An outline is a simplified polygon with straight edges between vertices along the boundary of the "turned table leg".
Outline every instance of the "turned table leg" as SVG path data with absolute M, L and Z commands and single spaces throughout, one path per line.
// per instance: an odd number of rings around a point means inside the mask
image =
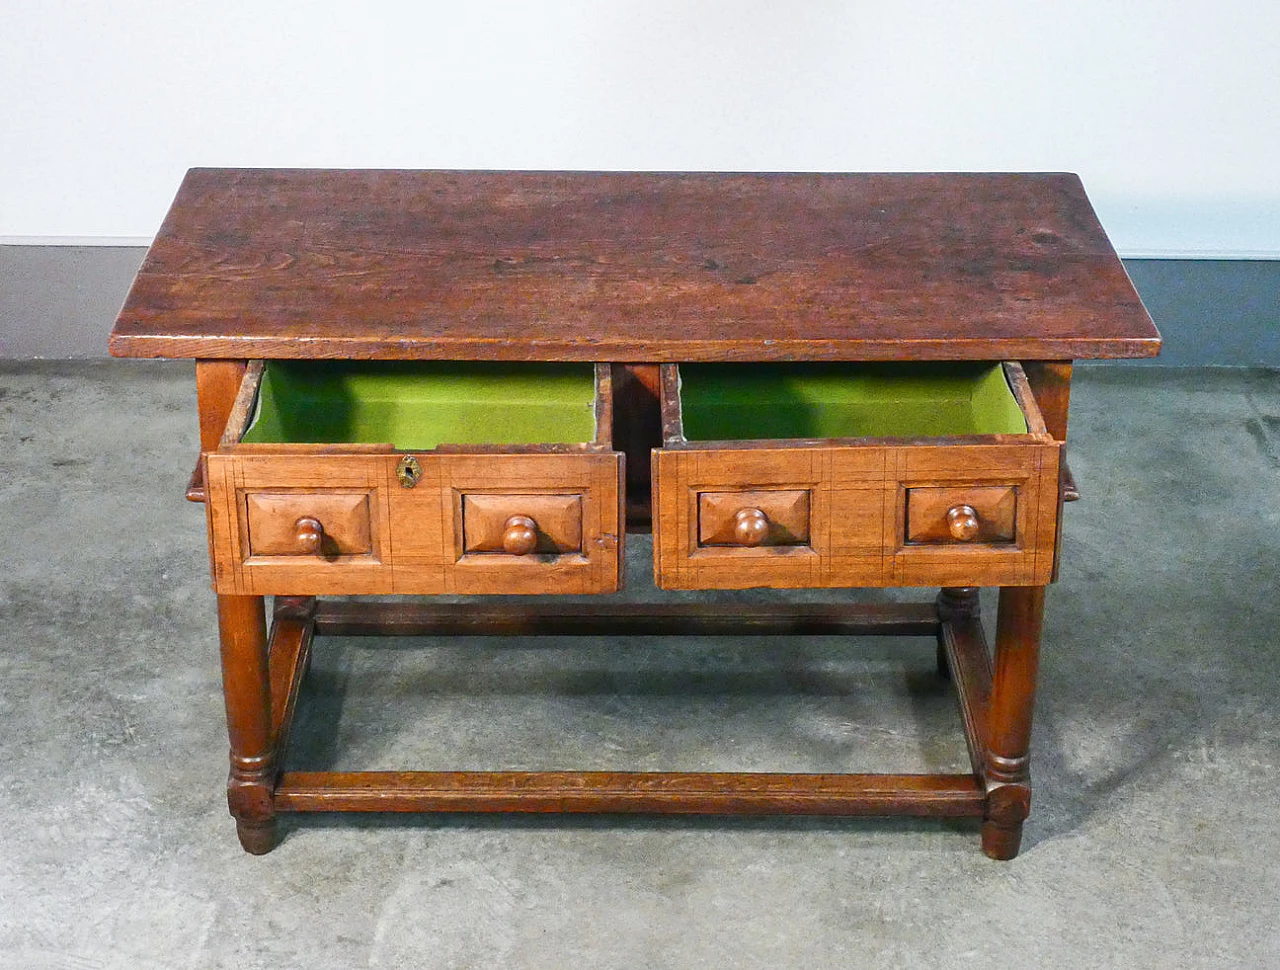
M 1035 696 L 1044 603 L 1044 587 L 1002 587 L 999 596 L 993 678 L 989 708 L 985 773 L 987 800 L 982 831 L 982 849 L 992 859 L 1009 860 L 1019 852 L 1023 823 L 1030 809 L 1029 743 Z
M 263 597 L 218 595 L 217 599 L 223 683 L 230 747 L 230 773 L 228 783 L 228 802 L 242 847 L 251 854 L 265 854 L 273 847 L 275 836 L 275 814 L 272 800 L 276 769 L 276 755 L 272 730 L 270 692 L 268 672 L 268 644 Z
M 272 848 L 276 831 L 272 795 L 276 769 L 268 668 L 268 645 L 264 599 L 258 596 L 217 596 L 223 682 L 230 748 L 229 804 L 243 848 L 253 854 L 264 854 Z M 206 453 L 217 448 L 245 371 L 245 360 L 197 360 L 196 373 L 201 452 Z

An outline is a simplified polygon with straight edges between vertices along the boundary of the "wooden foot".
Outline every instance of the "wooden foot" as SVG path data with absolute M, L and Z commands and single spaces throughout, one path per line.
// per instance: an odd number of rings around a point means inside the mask
M 1019 783 L 993 784 L 989 781 L 982 830 L 982 847 L 985 854 L 994 860 L 1007 861 L 1016 857 L 1020 848 L 1024 821 L 1030 810 L 1031 789 L 1028 782 Z
M 1009 861 L 1016 857 L 1020 848 L 1023 826 L 1021 821 L 1009 825 L 993 820 L 983 822 L 981 833 L 982 851 L 991 859 L 999 861 Z
M 277 830 L 275 817 L 262 821 L 253 821 L 237 820 L 236 824 L 238 837 L 243 849 L 249 854 L 258 855 L 265 855 L 275 847 Z

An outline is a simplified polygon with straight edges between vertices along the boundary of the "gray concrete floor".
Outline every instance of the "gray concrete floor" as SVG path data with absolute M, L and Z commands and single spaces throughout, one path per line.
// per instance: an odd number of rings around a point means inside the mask
M 0 968 L 729 967 L 861 966 L 1211 968 L 1280 966 L 1280 746 L 1277 555 L 1280 550 L 1280 375 L 1265 371 L 1080 370 L 1070 455 L 1085 500 L 1068 509 L 1062 581 L 1051 591 L 1034 747 L 1036 797 L 1021 857 L 1003 865 L 981 856 L 974 824 L 902 820 L 315 817 L 288 823 L 281 847 L 262 859 L 240 853 L 222 795 L 226 753 L 201 507 L 180 500 L 195 450 L 191 369 L 179 363 L 0 363 Z M 299 734 L 289 760 L 297 766 L 751 768 L 941 768 L 964 761 L 953 701 L 932 674 L 932 645 L 922 640 L 765 639 L 750 643 L 722 640 L 452 641 L 320 641 Z M 645 543 L 635 543 L 630 598 L 650 598 Z

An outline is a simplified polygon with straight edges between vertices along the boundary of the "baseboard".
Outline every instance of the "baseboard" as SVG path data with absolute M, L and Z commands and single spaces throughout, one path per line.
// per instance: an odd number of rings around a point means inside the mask
M 1253 366 L 1280 367 L 1280 261 L 1243 259 L 1127 259 L 1124 264 L 1165 339 L 1164 350 L 1158 362 L 1167 366 Z M 82 246 L 0 245 L 0 358 L 92 358 L 106 356 L 106 342 L 112 323 L 146 250 L 140 246 Z
M 1280 367 L 1280 260 L 1144 260 L 1126 259 L 1126 269 L 1165 341 L 1159 363 L 1170 366 L 1251 366 Z
M 138 246 L 61 246 L 23 245 L 0 247 L 0 358 L 90 358 L 107 356 L 106 339 L 147 248 Z

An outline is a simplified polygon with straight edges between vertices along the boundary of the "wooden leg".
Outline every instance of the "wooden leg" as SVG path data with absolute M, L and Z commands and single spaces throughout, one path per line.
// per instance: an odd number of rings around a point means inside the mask
M 1054 361 L 1023 361 L 1023 367 L 1049 432 L 1057 441 L 1065 441 L 1067 436 L 1068 417 L 1073 366 L 1070 360 Z
M 274 846 L 275 818 L 273 795 L 276 771 L 276 755 L 272 729 L 266 622 L 263 597 L 221 595 L 217 597 L 224 693 L 230 746 L 230 773 L 228 783 L 228 801 L 243 849 L 252 854 L 265 854 Z
M 276 768 L 271 716 L 266 624 L 263 598 L 247 596 L 217 596 L 224 692 L 230 745 L 231 770 L 228 785 L 228 801 L 243 849 L 254 854 L 263 854 L 271 850 L 276 836 L 272 795 Z M 196 373 L 201 450 L 202 454 L 217 447 L 246 368 L 245 360 L 197 360 Z
M 246 369 L 247 360 L 205 360 L 196 361 L 196 373 L 201 449 L 206 452 L 217 448 Z
M 982 849 L 992 859 L 1009 860 L 1019 852 L 1023 823 L 1030 809 L 1029 743 L 1035 696 L 1044 603 L 1044 587 L 1003 587 L 999 596 L 993 680 L 989 709 L 985 776 L 987 799 L 982 830 Z

